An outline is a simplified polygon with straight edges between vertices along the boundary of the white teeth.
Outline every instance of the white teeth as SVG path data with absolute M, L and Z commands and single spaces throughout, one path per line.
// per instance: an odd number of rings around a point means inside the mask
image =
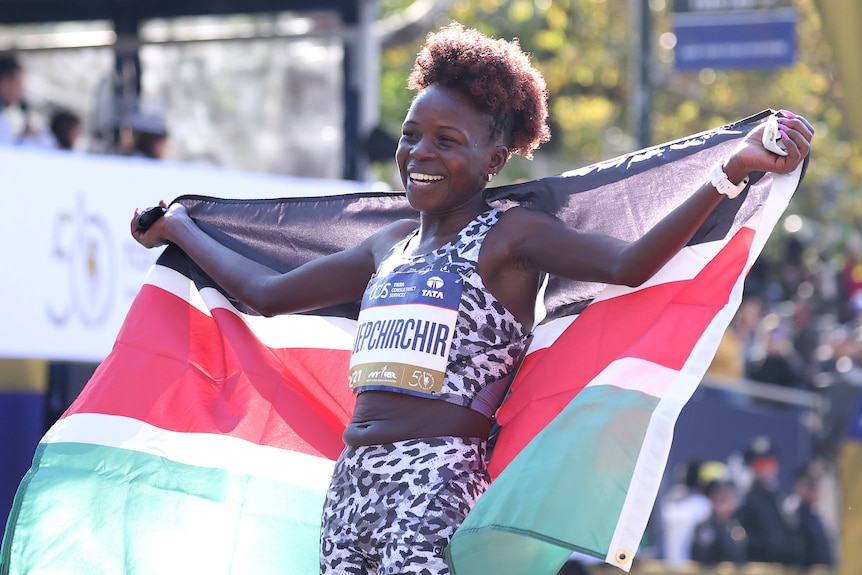
M 412 180 L 421 181 L 438 181 L 443 179 L 443 176 L 437 176 L 425 174 L 417 173 L 410 173 L 409 176 Z

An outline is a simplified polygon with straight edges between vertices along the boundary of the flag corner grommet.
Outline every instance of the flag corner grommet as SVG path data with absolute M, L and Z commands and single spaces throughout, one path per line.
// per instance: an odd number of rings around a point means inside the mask
M 632 554 L 625 550 L 618 550 L 615 555 L 615 560 L 618 564 L 625 565 L 631 561 Z

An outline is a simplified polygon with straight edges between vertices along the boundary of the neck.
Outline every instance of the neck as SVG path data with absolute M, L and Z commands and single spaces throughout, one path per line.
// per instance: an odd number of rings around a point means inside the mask
M 483 202 L 481 206 L 477 206 L 472 209 L 466 209 L 443 215 L 422 213 L 420 217 L 420 226 L 416 237 L 410 250 L 415 253 L 428 253 L 454 240 L 463 229 L 479 215 L 488 210 L 489 206 Z

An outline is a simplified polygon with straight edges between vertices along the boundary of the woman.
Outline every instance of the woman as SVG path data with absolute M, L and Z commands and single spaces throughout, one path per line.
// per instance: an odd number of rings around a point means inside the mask
M 502 212 L 489 207 L 482 192 L 515 152 L 528 157 L 548 136 L 545 82 L 516 42 L 495 41 L 455 23 L 428 37 L 407 84 L 418 92 L 406 116 L 395 157 L 408 199 L 420 218 L 395 222 L 356 246 L 280 275 L 231 251 L 201 232 L 180 205 L 175 205 L 145 233 L 132 222 L 132 235 L 146 247 L 175 242 L 229 293 L 265 315 L 311 310 L 363 299 L 349 379 L 357 395 L 355 411 L 343 437 L 346 446 L 336 466 L 324 512 L 321 555 L 322 573 L 448 574 L 444 553 L 450 537 L 489 482 L 483 456 L 492 418 L 531 331 L 541 274 L 548 273 L 573 279 L 636 286 L 645 281 L 687 242 L 724 196 L 708 183 L 640 240 L 630 243 L 571 229 L 549 214 L 518 207 Z M 714 180 L 726 191 L 752 171 L 789 172 L 807 155 L 813 128 L 802 117 L 781 119 L 788 156 L 773 155 L 755 138 L 744 141 Z

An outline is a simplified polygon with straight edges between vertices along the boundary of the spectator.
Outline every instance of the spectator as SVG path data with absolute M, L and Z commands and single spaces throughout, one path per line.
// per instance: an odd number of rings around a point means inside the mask
M 817 565 L 825 565 L 830 566 L 834 565 L 833 547 L 831 538 L 816 508 L 820 498 L 820 476 L 812 466 L 806 466 L 797 471 L 794 486 L 794 495 L 788 499 L 790 506 L 790 512 L 801 549 L 800 565 L 807 568 Z
M 808 384 L 803 379 L 804 368 L 792 345 L 792 341 L 788 328 L 779 324 L 768 333 L 763 357 L 753 361 L 749 367 L 749 377 L 757 381 L 790 388 L 809 388 Z
M 856 403 L 862 395 L 862 332 L 852 330 L 847 326 L 838 325 L 831 328 L 820 351 L 819 371 L 816 375 L 816 390 L 824 400 L 822 423 L 814 430 L 814 456 L 832 461 L 837 460 Z
M 136 115 L 131 119 L 130 124 L 132 139 L 132 147 L 130 155 L 152 159 L 163 159 L 167 156 L 168 132 L 164 122 L 159 118 L 151 116 Z
M 738 379 L 746 376 L 746 370 L 754 338 L 762 315 L 762 303 L 759 297 L 750 296 L 743 300 L 722 338 L 715 356 L 708 369 L 708 373 L 721 376 Z
M 10 55 L 0 55 L 0 145 L 16 145 L 46 147 L 53 147 L 53 139 L 48 131 L 35 125 L 31 116 L 31 111 L 25 99 L 25 73 L 23 68 L 16 58 Z M 13 113 L 17 107 L 17 116 Z
M 740 524 L 745 530 L 748 540 L 747 554 L 750 561 L 796 565 L 799 557 L 798 548 L 794 537 L 795 533 L 783 512 L 781 502 L 783 498 L 779 493 L 778 484 L 779 460 L 769 438 L 761 436 L 754 439 L 744 453 L 745 462 L 753 475 L 753 481 L 735 515 Z
M 75 145 L 81 134 L 82 124 L 80 117 L 76 114 L 68 110 L 61 109 L 54 112 L 50 121 L 50 128 L 56 143 L 57 148 L 63 150 L 71 150 L 75 149 Z
M 816 372 L 816 353 L 821 343 L 821 335 L 814 323 L 815 317 L 812 307 L 812 303 L 808 301 L 795 301 L 792 315 L 793 325 L 792 343 L 795 354 L 799 358 L 802 378 L 809 387 L 813 387 L 814 376 Z
M 693 534 L 695 526 L 707 518 L 710 512 L 710 504 L 702 489 L 703 485 L 700 479 L 702 462 L 693 460 L 684 465 L 682 476 L 676 484 L 671 487 L 663 498 L 660 509 L 664 560 L 668 565 L 677 566 L 689 561 Z
M 840 289 L 842 296 L 843 304 L 840 308 L 839 323 L 850 323 L 856 321 L 859 312 L 860 304 L 859 294 L 862 293 L 862 266 L 859 262 L 859 256 L 860 248 L 857 246 L 848 246 L 844 258 L 844 265 L 840 273 Z
M 10 109 L 15 106 L 21 107 L 24 100 L 24 72 L 17 59 L 10 55 L 0 55 L 0 145 L 9 145 L 18 143 L 18 134 L 9 115 Z
M 691 551 L 692 560 L 703 564 L 712 565 L 724 562 L 731 562 L 739 565 L 745 562 L 747 541 L 745 531 L 733 516 L 739 504 L 739 495 L 736 485 L 724 478 L 711 481 L 704 490 L 710 501 L 711 515 L 695 527 Z

